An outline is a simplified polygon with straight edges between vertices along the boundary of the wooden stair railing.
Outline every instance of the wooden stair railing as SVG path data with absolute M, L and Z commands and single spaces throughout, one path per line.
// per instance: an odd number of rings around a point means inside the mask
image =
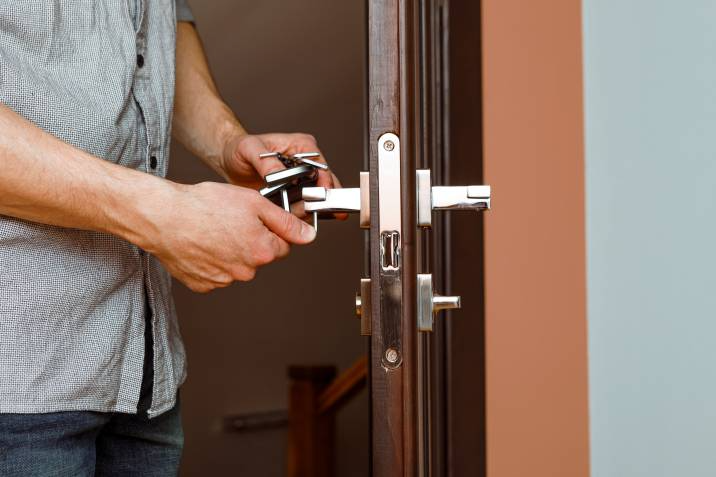
M 307 367 L 293 366 L 289 368 L 290 387 L 289 394 L 288 427 L 288 462 L 287 473 L 288 477 L 331 477 L 335 472 L 335 416 L 338 410 L 366 385 L 368 369 L 366 357 L 362 357 L 338 377 L 334 379 L 336 371 L 334 367 Z
M 235 415 L 224 418 L 224 429 L 229 432 L 247 432 L 278 428 L 288 426 L 288 443 L 287 476 L 292 477 L 332 477 L 335 473 L 335 416 L 344 405 L 366 386 L 368 370 L 367 357 L 362 357 L 336 378 L 336 368 L 332 366 L 291 366 L 287 372 L 290 379 L 288 411 L 282 410 Z

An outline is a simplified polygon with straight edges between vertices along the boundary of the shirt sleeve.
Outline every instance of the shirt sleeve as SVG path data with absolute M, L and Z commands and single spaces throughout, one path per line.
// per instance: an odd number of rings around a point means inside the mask
M 190 7 L 188 4 L 187 0 L 176 0 L 176 10 L 177 22 L 183 21 L 188 22 L 195 22 L 194 17 Z

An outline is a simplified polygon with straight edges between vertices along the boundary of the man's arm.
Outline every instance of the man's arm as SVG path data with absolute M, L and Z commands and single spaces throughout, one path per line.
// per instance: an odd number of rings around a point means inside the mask
M 263 182 L 262 177 L 271 172 L 285 167 L 275 158 L 259 159 L 259 155 L 266 152 L 282 152 L 288 154 L 319 151 L 316 141 L 312 136 L 305 134 L 271 134 L 251 135 L 247 133 L 233 113 L 221 98 L 209 69 L 201 42 L 193 24 L 179 21 L 177 29 L 176 88 L 173 130 L 176 139 L 231 183 L 248 187 L 259 188 Z M 329 171 L 319 171 L 318 185 L 325 187 L 341 187 L 338 179 Z
M 0 103 L 0 214 L 52 225 L 111 233 L 136 242 L 141 241 L 139 232 L 151 226 L 151 217 L 145 216 L 139 203 L 142 197 L 152 197 L 164 202 L 177 192 L 173 185 L 156 177 L 104 161 L 69 145 L 40 129 Z
M 290 243 L 308 243 L 315 237 L 315 232 L 307 224 L 272 204 L 254 191 L 225 184 L 205 183 L 191 186 L 181 185 L 104 161 L 63 142 L 32 124 L 0 103 L 0 214 L 51 225 L 110 233 L 125 239 L 152 253 L 159 258 L 173 275 L 195 291 L 207 291 L 230 284 L 235 280 L 251 280 L 258 267 L 286 255 Z M 148 201 L 161 206 L 148 208 L 142 205 Z

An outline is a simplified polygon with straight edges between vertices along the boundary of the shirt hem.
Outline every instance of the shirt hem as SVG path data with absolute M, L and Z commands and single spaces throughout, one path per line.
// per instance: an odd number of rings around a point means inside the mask
M 121 413 L 136 414 L 136 406 L 132 407 L 133 406 L 125 404 L 109 405 L 94 404 L 76 403 L 56 403 L 39 404 L 35 403 L 29 404 L 14 404 L 0 403 L 0 414 L 44 414 L 60 412 L 88 412 L 111 413 Z
M 157 417 L 162 414 L 172 409 L 176 406 L 177 402 L 177 397 L 179 390 L 184 383 L 188 374 L 184 371 L 180 380 L 177 387 L 177 390 L 174 394 L 172 399 L 166 402 L 155 407 L 153 404 L 147 412 L 150 419 Z

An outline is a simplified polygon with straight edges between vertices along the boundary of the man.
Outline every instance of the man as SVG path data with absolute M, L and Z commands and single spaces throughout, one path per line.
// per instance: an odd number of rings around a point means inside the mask
M 314 138 L 300 134 L 249 135 L 217 93 L 185 0 L 27 0 L 0 2 L 0 475 L 176 475 L 183 441 L 176 393 L 185 378 L 184 354 L 170 292 L 170 274 L 195 291 L 203 292 L 253 278 L 257 268 L 288 254 L 290 244 L 307 244 L 315 238 L 314 228 L 261 197 L 255 190 L 265 173 L 284 167 L 275 159 L 258 159 L 261 153 L 278 151 L 290 154 L 318 150 Z M 171 130 L 175 138 L 232 184 L 179 185 L 166 180 Z M 333 174 L 321 171 L 319 186 L 339 186 Z

